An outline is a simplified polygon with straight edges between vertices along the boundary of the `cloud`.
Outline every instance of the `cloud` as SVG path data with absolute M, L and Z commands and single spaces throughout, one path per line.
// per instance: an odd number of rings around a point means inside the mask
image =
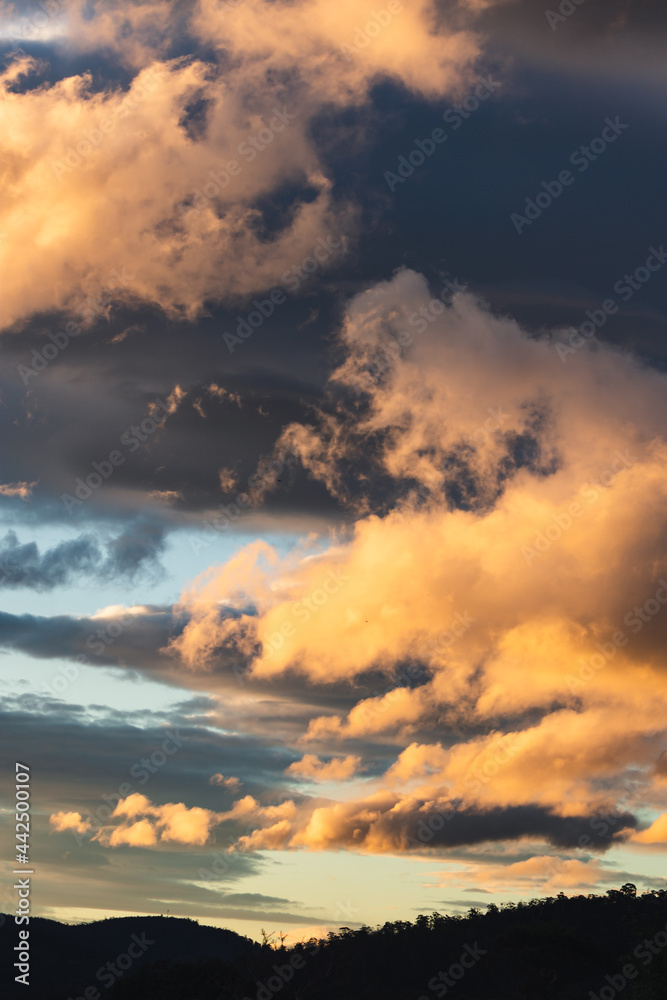
M 95 536 L 89 534 L 61 543 L 41 553 L 36 543 L 20 543 L 15 532 L 10 529 L 0 541 L 0 587 L 14 588 L 27 587 L 40 591 L 50 590 L 84 577 L 102 582 L 120 579 L 132 579 L 139 573 L 156 567 L 164 547 L 164 530 L 161 526 L 142 521 L 125 529 L 121 534 L 109 540 L 104 549 Z
M 94 831 L 94 842 L 111 848 L 124 844 L 137 847 L 153 847 L 168 842 L 205 844 L 214 829 L 221 827 L 217 839 L 232 843 L 240 852 L 269 849 L 354 850 L 382 853 L 430 850 L 440 852 L 455 847 L 503 841 L 550 843 L 559 848 L 582 848 L 591 851 L 606 850 L 621 833 L 629 834 L 637 824 L 631 813 L 619 811 L 611 823 L 600 825 L 600 817 L 582 814 L 573 809 L 566 815 L 540 805 L 530 804 L 527 792 L 524 805 L 490 807 L 463 801 L 442 785 L 442 765 L 446 752 L 415 745 L 407 748 L 382 779 L 383 788 L 363 798 L 342 802 L 308 797 L 292 798 L 267 788 L 263 796 L 272 796 L 267 805 L 253 795 L 242 796 L 227 811 L 187 806 L 182 803 L 156 804 L 138 791 L 120 798 L 111 815 L 106 805 L 88 814 L 55 812 L 50 823 L 57 831 L 75 830 L 81 834 Z M 196 751 L 195 760 L 201 763 L 220 750 L 207 744 Z M 218 773 L 209 778 L 209 784 L 232 788 L 231 780 Z M 185 788 L 191 781 L 191 762 L 185 761 L 182 779 Z M 230 744 L 223 752 L 248 757 L 240 742 L 235 751 Z M 266 753 L 257 747 L 258 764 Z M 94 772 L 99 781 L 99 752 Z M 72 735 L 64 736 L 66 746 L 71 747 Z M 145 746 L 145 737 L 137 736 L 138 746 Z M 114 755 L 110 753 L 109 765 L 112 776 Z
M 28 498 L 31 494 L 36 482 L 29 483 L 25 482 L 17 482 L 19 483 L 0 484 L 0 496 L 15 497 L 19 497 L 24 500 Z
M 279 283 L 286 269 L 310 256 L 318 239 L 354 231 L 354 210 L 334 199 L 332 177 L 311 136 L 311 123 L 325 108 L 364 104 L 375 82 L 387 76 L 430 99 L 450 93 L 466 78 L 480 50 L 472 34 L 448 27 L 430 0 L 407 4 L 357 58 L 343 49 L 372 16 L 374 4 L 347 1 L 334 7 L 322 0 L 271 3 L 253 0 L 222 12 L 209 0 L 194 5 L 188 31 L 206 47 L 207 60 L 166 55 L 183 30 L 185 16 L 164 3 L 85 5 L 79 0 L 68 15 L 67 46 L 113 54 L 134 72 L 127 88 L 95 89 L 91 72 L 25 87 L 41 64 L 21 54 L 0 75 L 0 98 L 7 127 L 0 145 L 10 181 L 0 202 L 1 256 L 4 279 L 0 329 L 34 312 L 61 309 L 86 317 L 93 302 L 153 303 L 171 315 L 193 318 L 210 302 L 243 297 Z M 277 223 L 268 223 L 261 205 L 269 196 L 280 209 Z M 30 218 L 31 259 L 25 257 L 25 219 Z
M 316 755 L 307 754 L 299 761 L 295 761 L 286 769 L 286 774 L 293 775 L 318 782 L 333 782 L 344 781 L 354 776 L 360 768 L 361 762 L 361 757 L 351 755 L 339 758 L 333 758 L 327 762 L 320 760 Z
M 237 484 L 237 480 L 233 470 L 226 468 L 219 469 L 219 478 L 220 488 L 223 493 L 228 493 L 232 491 Z
M 631 839 L 633 842 L 647 845 L 663 845 L 667 844 L 667 814 L 663 813 L 646 829 L 635 833 Z
M 149 493 L 149 498 L 157 500 L 164 503 L 171 503 L 177 500 L 183 500 L 183 495 L 180 491 L 170 490 L 154 490 Z
M 18 47 L 35 40 L 65 45 L 69 51 L 113 51 L 128 66 L 139 66 L 156 53 L 167 51 L 175 27 L 172 15 L 172 5 L 164 0 L 113 0 L 104 3 L 96 2 L 89 4 L 84 0 L 67 0 L 66 4 L 62 3 L 52 4 L 21 17 L 26 12 L 16 3 L 3 3 L 4 17 L 2 37 L 12 39 Z
M 666 378 L 629 354 L 595 341 L 572 356 L 559 353 L 560 331 L 533 338 L 508 318 L 497 318 L 469 293 L 457 293 L 451 302 L 432 297 L 423 277 L 403 271 L 351 300 L 339 334 L 343 361 L 331 378 L 331 396 L 308 423 L 286 427 L 276 451 L 291 452 L 357 516 L 352 527 L 282 557 L 262 542 L 248 547 L 222 568 L 213 568 L 183 594 L 181 610 L 188 621 L 171 648 L 195 671 L 214 651 L 235 649 L 250 662 L 250 678 L 277 679 L 298 672 L 314 685 L 358 682 L 373 670 L 386 677 L 384 690 L 360 700 L 346 715 L 314 715 L 305 738 L 323 747 L 345 739 L 389 739 L 401 744 L 413 734 L 421 736 L 389 777 L 406 783 L 412 767 L 431 767 L 428 794 L 442 787 L 477 817 L 555 815 L 563 822 L 622 804 L 634 768 L 639 768 L 643 806 L 661 806 L 665 790 L 653 776 L 667 700 L 665 661 L 667 580 L 665 500 L 667 496 Z M 328 827 L 342 825 L 344 840 L 358 819 L 343 806 L 327 811 L 322 843 L 337 842 Z M 431 736 L 462 728 L 463 738 L 437 744 Z M 365 845 L 385 842 L 372 826 L 359 835 Z M 300 836 L 283 828 L 267 835 L 272 842 Z M 220 615 L 230 601 L 241 612 L 235 621 Z
M 19 615 L 0 613 L 0 645 L 5 649 L 21 650 L 31 656 L 41 659 L 62 658 L 92 664 L 138 667 L 147 671 L 172 665 L 157 651 L 167 640 L 173 627 L 171 609 L 141 606 L 129 608 L 122 607 L 107 609 L 89 617 L 60 615 L 48 617 L 27 614 Z M 101 631 L 99 618 L 103 615 L 107 620 Z
M 49 822 L 56 832 L 61 832 L 69 830 L 73 830 L 79 834 L 85 834 L 90 828 L 90 823 L 86 820 L 77 812 L 59 812 L 49 816 Z
M 17 587 L 28 586 L 38 590 L 52 589 L 79 575 L 88 575 L 96 572 L 101 559 L 100 549 L 92 537 L 86 536 L 60 544 L 41 555 L 35 542 L 20 544 L 14 531 L 8 531 L 0 543 L 0 556 L 2 571 L 0 578 L 0 585 L 7 587 Z
M 182 61 L 140 70 L 127 91 L 92 92 L 90 76 L 75 77 L 20 93 L 11 92 L 8 71 L 1 78 L 3 111 L 18 131 L 3 140 L 3 151 L 14 172 L 14 185 L 0 206 L 0 224 L 5 235 L 0 249 L 6 274 L 6 291 L 0 324 L 5 327 L 32 312 L 61 309 L 85 318 L 90 301 L 99 299 L 103 291 L 109 302 L 151 302 L 173 315 L 195 317 L 206 300 L 245 295 L 278 282 L 287 267 L 306 258 L 318 238 L 345 224 L 345 214 L 338 218 L 330 205 L 329 186 L 303 133 L 276 139 L 270 155 L 251 163 L 241 159 L 237 147 L 273 119 L 275 103 L 260 105 L 249 119 L 229 89 L 203 63 Z M 291 219 L 273 239 L 263 239 L 257 199 L 287 183 L 308 189 L 308 200 L 295 199 Z M 30 206 L 35 248 L 32 275 L 28 277 L 20 250 L 21 204 Z M 194 140 L 184 126 L 191 100 L 204 99 L 211 110 L 207 134 Z M 232 179 L 226 167 L 236 157 L 236 165 Z M 45 120 L 57 123 L 49 131 L 43 128 Z
M 317 805 L 311 802 L 298 807 L 292 802 L 283 803 L 280 815 L 267 816 L 265 810 L 245 809 L 229 813 L 227 818 L 236 818 L 241 814 L 258 825 L 252 833 L 237 837 L 236 848 L 243 851 L 307 848 L 314 851 L 346 849 L 372 853 L 397 853 L 425 849 L 441 851 L 447 848 L 506 841 L 531 840 L 562 848 L 579 848 L 583 837 L 598 850 L 605 850 L 612 844 L 612 836 L 608 834 L 594 842 L 590 836 L 590 817 L 583 815 L 558 816 L 555 812 L 535 806 L 515 806 L 480 811 L 473 808 L 457 807 L 444 792 L 429 799 L 385 791 L 381 791 L 360 800 Z M 636 822 L 631 815 L 621 816 L 619 830 L 631 830 Z
M 98 830 L 93 837 L 105 846 L 116 847 L 125 844 L 132 846 L 153 846 L 160 842 L 172 842 L 201 846 L 208 841 L 212 828 L 218 821 L 220 815 L 210 810 L 197 807 L 188 808 L 182 803 L 167 803 L 161 806 L 152 804 L 147 797 L 139 793 L 134 793 L 119 801 L 111 815 L 111 819 L 122 819 L 122 824 L 105 826 Z
M 134 823 L 107 830 L 105 835 L 101 830 L 94 838 L 111 847 L 116 847 L 125 844 L 136 847 L 151 847 L 157 843 L 158 837 L 155 828 L 148 819 L 141 819 Z M 104 839 L 105 836 L 109 839 Z
M 555 854 L 544 854 L 531 856 L 501 864 L 494 863 L 481 856 L 458 870 L 442 872 L 438 879 L 443 886 L 469 888 L 473 882 L 479 892 L 481 886 L 492 892 L 510 892 L 551 894 L 570 890 L 585 889 L 592 890 L 600 886 L 609 884 L 617 886 L 624 881 L 631 880 L 639 883 L 652 881 L 642 876 L 620 871 L 613 864 L 590 858 L 582 860 Z
M 238 778 L 233 776 L 227 777 L 220 773 L 215 773 L 209 779 L 209 784 L 214 785 L 220 785 L 230 789 L 230 790 L 234 792 L 238 791 L 242 784 Z
M 385 11 L 385 23 L 378 31 L 378 19 L 373 17 L 377 6 L 367 0 L 345 0 L 333 6 L 325 0 L 300 0 L 296 3 L 270 3 L 265 0 L 246 0 L 241 4 L 218 10 L 215 0 L 202 0 L 194 24 L 201 35 L 223 47 L 255 78 L 265 78 L 271 73 L 295 73 L 299 85 L 308 88 L 317 102 L 362 103 L 371 84 L 383 76 L 393 77 L 410 90 L 428 97 L 440 96 L 461 85 L 462 77 L 479 54 L 479 42 L 472 33 L 450 27 L 440 18 L 431 0 L 421 0 L 403 5 L 392 15 Z

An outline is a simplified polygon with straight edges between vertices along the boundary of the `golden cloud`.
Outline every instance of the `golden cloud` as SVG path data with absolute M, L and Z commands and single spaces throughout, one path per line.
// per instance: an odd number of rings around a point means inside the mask
M 56 832 L 63 832 L 67 830 L 72 830 L 81 835 L 85 833 L 92 827 L 88 820 L 84 820 L 80 813 L 76 812 L 61 812 L 50 815 L 49 819 L 49 823 Z
M 350 755 L 345 757 L 333 758 L 327 762 L 321 761 L 316 755 L 307 754 L 299 761 L 293 762 L 286 770 L 286 774 L 298 776 L 318 782 L 331 782 L 344 781 L 355 775 L 361 766 L 361 757 Z
M 303 739 L 326 749 L 346 738 L 389 739 L 408 747 L 386 777 L 390 787 L 401 786 L 388 811 L 403 809 L 420 768 L 430 775 L 419 790 L 424 800 L 457 802 L 481 811 L 538 807 L 562 818 L 605 811 L 624 799 L 629 778 L 641 775 L 641 808 L 665 808 L 664 785 L 653 772 L 662 751 L 667 692 L 664 651 L 667 634 L 667 468 L 666 377 L 627 354 L 600 343 L 564 363 L 556 347 L 559 334 L 531 338 L 509 319 L 498 319 L 468 293 L 457 294 L 451 303 L 434 300 L 421 276 L 406 271 L 351 300 L 340 335 L 346 358 L 331 380 L 352 402 L 328 408 L 311 426 L 288 426 L 276 448 L 291 451 L 345 503 L 348 489 L 361 504 L 352 530 L 338 534 L 324 552 L 303 546 L 285 560 L 263 543 L 255 543 L 197 581 L 181 599 L 190 623 L 172 647 L 194 671 L 220 647 L 233 646 L 250 660 L 251 677 L 272 678 L 297 670 L 312 683 L 353 682 L 371 669 L 384 672 L 387 691 L 360 700 L 347 716 L 315 716 Z M 270 842 L 325 845 L 346 837 L 353 847 L 359 817 L 371 808 L 365 800 L 302 817 L 295 827 L 271 825 Z M 438 733 L 455 726 L 478 733 L 448 745 L 412 735 Z M 258 610 L 233 620 L 221 615 L 221 607 L 247 601 Z M 396 840 L 372 824 L 362 838 L 366 847 Z M 371 494 L 376 471 L 391 485 L 388 499 Z
M 648 845 L 659 845 L 663 846 L 667 845 L 667 813 L 663 813 L 646 829 L 633 835 L 632 842 Z
M 3 299 L 0 330 L 37 311 L 66 310 L 87 321 L 107 313 L 112 302 L 151 302 L 173 315 L 195 317 L 209 301 L 238 298 L 286 281 L 285 272 L 310 256 L 319 239 L 340 237 L 340 246 L 354 230 L 354 210 L 332 200 L 332 182 L 310 137 L 310 122 L 325 106 L 363 104 L 377 78 L 392 77 L 412 91 L 433 98 L 451 93 L 467 79 L 479 50 L 473 35 L 447 26 L 432 0 L 404 3 L 373 38 L 366 30 L 377 6 L 365 0 L 278 2 L 251 0 L 222 11 L 213 0 L 202 0 L 186 13 L 165 2 L 89 4 L 74 0 L 67 12 L 67 47 L 115 54 L 134 74 L 127 89 L 95 90 L 89 72 L 22 90 L 15 86 L 40 67 L 22 54 L 0 73 L 0 103 L 4 126 L 1 144 L 4 178 L 0 217 Z M 287 183 L 301 185 L 310 192 L 295 205 L 290 222 L 269 240 L 262 235 L 258 200 Z M 186 28 L 214 53 L 212 62 L 165 58 L 170 45 Z M 193 101 L 205 109 L 205 122 L 187 125 Z M 356 36 L 369 44 L 352 50 Z
M 111 815 L 112 820 L 121 819 L 121 823 L 117 825 L 107 825 L 98 830 L 92 839 L 100 842 L 103 846 L 114 847 L 124 844 L 132 846 L 152 846 L 160 842 L 172 842 L 195 845 L 202 845 L 206 843 L 213 827 L 219 822 L 222 815 L 196 806 L 189 808 L 182 803 L 167 803 L 163 805 L 155 805 L 145 795 L 134 793 L 119 801 Z

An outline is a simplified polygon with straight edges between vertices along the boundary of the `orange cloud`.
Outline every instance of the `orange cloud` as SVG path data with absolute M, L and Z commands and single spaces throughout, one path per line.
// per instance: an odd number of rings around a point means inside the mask
M 411 90 L 429 97 L 441 96 L 461 86 L 480 50 L 478 40 L 471 32 L 450 28 L 438 14 L 433 0 L 419 0 L 391 5 L 399 10 L 385 10 L 381 19 L 374 18 L 379 6 L 371 0 L 345 0 L 332 4 L 326 0 L 298 0 L 294 3 L 247 0 L 220 10 L 215 0 L 201 0 L 194 22 L 202 37 L 223 47 L 244 65 L 251 65 L 253 74 L 266 78 L 268 72 L 296 71 L 298 80 L 319 101 L 335 101 L 342 104 L 362 102 L 373 80 L 381 76 L 391 76 Z
M 223 815 L 196 806 L 189 808 L 182 803 L 167 803 L 163 805 L 154 805 L 145 795 L 134 793 L 124 799 L 119 800 L 110 818 L 124 820 L 120 825 L 102 827 L 93 838 L 105 846 L 114 847 L 124 844 L 135 846 L 153 846 L 160 841 L 196 845 L 204 845 L 209 838 L 212 829 Z
M 73 830 L 79 834 L 85 834 L 91 827 L 89 820 L 84 820 L 80 813 L 76 812 L 61 812 L 50 815 L 49 820 L 50 824 L 56 832 L 62 832 L 68 830 Z
M 318 782 L 332 782 L 345 781 L 357 773 L 361 764 L 361 757 L 351 755 L 341 758 L 334 758 L 327 762 L 321 761 L 316 755 L 306 754 L 301 760 L 293 763 L 287 768 L 285 773 L 309 779 Z
M 250 0 L 224 11 L 208 0 L 177 11 L 165 1 L 139 4 L 72 0 L 66 13 L 67 50 L 105 50 L 134 73 L 127 89 L 94 90 L 91 74 L 85 73 L 17 92 L 14 83 L 38 69 L 38 63 L 22 55 L 0 73 L 0 100 L 5 126 L 0 144 L 7 179 L 0 202 L 0 261 L 4 277 L 0 330 L 37 311 L 64 310 L 85 318 L 107 313 L 113 302 L 151 302 L 172 315 L 195 317 L 209 300 L 236 299 L 289 280 L 283 276 L 311 254 L 319 239 L 335 238 L 343 250 L 355 230 L 355 210 L 332 200 L 332 181 L 311 138 L 310 124 L 324 107 L 362 104 L 378 79 L 390 76 L 412 91 L 433 98 L 455 93 L 468 78 L 480 47 L 472 34 L 448 26 L 431 0 L 406 3 L 357 56 L 348 51 L 376 10 L 370 0 L 275 2 Z M 296 204 L 290 223 L 271 241 L 257 235 L 260 198 L 288 183 L 308 187 L 315 195 Z M 166 58 L 169 47 L 186 29 L 204 42 L 213 62 Z M 187 128 L 188 108 L 196 98 L 206 109 L 206 122 Z
M 152 810 L 152 806 L 150 800 L 145 796 L 139 793 L 134 793 L 124 799 L 120 799 L 117 804 L 112 813 L 112 818 L 121 817 L 132 818 L 140 814 L 148 812 Z
M 631 839 L 634 842 L 647 845 L 667 845 L 667 813 L 663 813 L 646 829 L 633 835 Z
M 447 887 L 470 887 L 471 883 L 476 884 L 495 892 L 538 892 L 547 894 L 558 891 L 581 889 L 594 890 L 598 885 L 611 883 L 617 886 L 619 879 L 619 872 L 597 860 L 581 860 L 574 858 L 564 858 L 557 855 L 536 855 L 525 860 L 513 862 L 504 865 L 485 862 L 483 858 L 456 871 L 442 873 L 439 877 L 440 884 Z
M 155 828 L 148 819 L 142 819 L 133 824 L 116 827 L 110 832 L 106 841 L 98 834 L 92 839 L 97 839 L 111 847 L 116 847 L 124 844 L 137 847 L 145 847 L 154 846 L 158 839 Z
M 345 359 L 331 379 L 360 401 L 353 415 L 332 405 L 310 426 L 292 425 L 276 447 L 296 454 L 308 471 L 345 502 L 350 481 L 358 514 L 351 529 L 331 536 L 329 548 L 317 551 L 307 542 L 285 560 L 260 542 L 248 547 L 223 567 L 210 569 L 181 599 L 190 622 L 173 648 L 194 671 L 221 649 L 234 649 L 250 662 L 250 678 L 267 679 L 297 670 L 312 683 L 353 682 L 368 670 L 383 671 L 387 689 L 360 700 L 346 715 L 316 716 L 303 736 L 324 752 L 345 738 L 388 739 L 398 743 L 455 726 L 480 731 L 447 747 L 439 743 L 400 759 L 387 779 L 401 787 L 418 764 L 434 772 L 425 785 L 431 798 L 448 794 L 479 810 L 536 805 L 564 816 L 594 813 L 623 799 L 629 774 L 640 767 L 644 806 L 664 809 L 664 788 L 653 768 L 661 753 L 667 695 L 664 649 L 667 636 L 667 439 L 667 384 L 665 375 L 602 343 L 564 364 L 556 347 L 559 334 L 529 337 L 512 320 L 496 318 L 469 294 L 459 292 L 450 305 L 434 300 L 422 277 L 405 271 L 351 300 L 340 333 Z M 320 817 L 300 820 L 299 831 L 280 828 L 286 842 L 329 840 Z M 375 511 L 374 471 L 394 486 L 395 499 Z M 242 609 L 245 601 L 258 610 L 232 620 L 223 614 L 226 606 Z M 334 828 L 344 821 L 335 811 L 324 814 Z M 376 830 L 363 843 L 385 842 Z M 508 717 L 525 720 L 507 728 Z
M 249 120 L 233 90 L 213 79 L 203 63 L 174 61 L 168 64 L 156 63 L 138 72 L 127 91 L 92 92 L 90 76 L 74 77 L 17 94 L 8 89 L 13 77 L 9 69 L 0 78 L 0 102 L 8 128 L 2 141 L 4 159 L 11 165 L 12 181 L 0 201 L 0 223 L 4 236 L 0 249 L 5 276 L 1 328 L 32 312 L 62 308 L 82 318 L 104 290 L 108 302 L 150 301 L 172 314 L 196 316 L 205 299 L 244 295 L 279 282 L 285 269 L 309 255 L 318 239 L 346 228 L 346 212 L 337 217 L 330 206 L 329 188 L 302 128 L 275 134 L 270 155 L 250 163 L 238 153 L 238 147 L 275 115 L 276 99 L 260 105 Z M 253 235 L 256 199 L 289 179 L 306 178 L 319 193 L 311 203 L 301 205 L 289 227 L 271 243 Z M 194 141 L 181 126 L 185 111 L 195 92 L 210 102 L 211 124 L 207 134 Z M 33 247 L 32 270 L 27 269 L 20 238 L 29 211 Z M 226 168 L 235 159 L 234 177 Z

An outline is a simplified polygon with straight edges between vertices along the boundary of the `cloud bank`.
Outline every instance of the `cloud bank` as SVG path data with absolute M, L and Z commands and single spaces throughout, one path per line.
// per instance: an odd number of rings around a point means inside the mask
M 664 808 L 664 787 L 655 775 L 667 692 L 664 658 L 667 595 L 665 549 L 665 377 L 628 354 L 594 341 L 571 357 L 557 350 L 562 332 L 532 338 L 510 319 L 498 318 L 466 292 L 446 303 L 432 296 L 420 275 L 406 271 L 352 299 L 339 337 L 344 359 L 331 378 L 331 398 L 310 423 L 287 426 L 277 447 L 291 452 L 343 502 L 354 499 L 357 521 L 323 551 L 305 548 L 284 561 L 265 544 L 250 546 L 223 568 L 214 568 L 182 597 L 189 622 L 172 647 L 196 673 L 215 649 L 236 648 L 247 657 L 254 678 L 276 678 L 297 672 L 313 685 L 359 681 L 372 669 L 386 676 L 386 692 L 360 700 L 347 716 L 314 716 L 303 740 L 325 750 L 347 739 L 388 739 L 406 747 L 387 777 L 397 791 L 330 808 L 309 818 L 286 838 L 292 845 L 374 845 L 384 842 L 360 816 L 414 812 L 413 784 L 424 785 L 417 811 L 455 804 L 458 817 L 470 809 L 486 814 L 489 837 L 502 828 L 496 810 L 514 817 L 527 836 L 548 835 L 532 811 L 563 824 L 621 809 L 614 833 L 635 823 L 623 801 L 647 810 Z M 244 600 L 257 611 L 222 620 L 221 605 Z M 439 734 L 463 727 L 478 735 L 442 740 Z M 267 843 L 260 832 L 249 844 Z

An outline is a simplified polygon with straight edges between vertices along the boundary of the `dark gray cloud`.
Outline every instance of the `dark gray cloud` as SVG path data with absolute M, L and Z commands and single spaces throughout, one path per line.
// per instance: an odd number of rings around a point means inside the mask
M 556 848 L 587 848 L 591 850 L 606 850 L 611 846 L 615 834 L 623 830 L 633 830 L 637 825 L 637 819 L 629 812 L 621 813 L 614 825 L 592 823 L 595 817 L 583 815 L 575 816 L 559 816 L 548 809 L 537 805 L 520 805 L 481 811 L 467 808 L 453 810 L 440 828 L 440 820 L 429 827 L 428 819 L 434 817 L 421 817 L 412 830 L 408 829 L 410 841 L 432 847 L 456 847 L 494 841 L 515 840 L 525 837 L 541 839 Z
M 21 543 L 13 530 L 8 531 L 0 541 L 0 588 L 28 588 L 40 591 L 46 591 L 85 579 L 101 584 L 118 580 L 133 580 L 139 573 L 157 569 L 165 543 L 163 528 L 157 524 L 144 521 L 129 525 L 119 535 L 103 544 L 93 534 L 86 534 L 59 544 L 41 553 L 35 542 Z
M 510 32 L 514 29 L 514 39 L 516 44 L 518 34 L 524 38 L 535 32 L 547 30 L 551 35 L 553 19 L 547 18 L 547 11 L 559 12 L 563 20 L 553 21 L 557 25 L 567 24 L 569 45 L 585 41 L 593 48 L 608 48 L 609 40 L 615 37 L 665 31 L 665 11 L 661 0 L 588 0 L 575 5 L 563 4 L 558 0 L 538 6 L 530 0 L 506 0 L 491 6 L 480 18 L 482 26 L 509 45 Z
M 132 792 L 140 792 L 158 803 L 178 801 L 219 811 L 228 808 L 237 793 L 219 784 L 211 784 L 208 779 L 218 773 L 239 778 L 245 791 L 257 795 L 271 794 L 280 787 L 284 770 L 295 757 L 287 748 L 275 746 L 273 736 L 231 735 L 221 732 L 201 710 L 201 703 L 187 701 L 168 711 L 124 711 L 122 717 L 99 706 L 84 708 L 36 695 L 26 695 L 16 700 L 2 699 L 0 746 L 11 757 L 19 747 L 29 746 L 30 767 L 41 776 L 38 794 L 39 809 L 53 811 L 72 809 L 94 817 L 99 826 L 110 814 L 109 800 L 118 801 L 120 787 L 129 783 Z M 173 739 L 166 760 L 151 763 L 151 755 L 158 751 L 170 733 Z M 4 775 L 0 787 L 9 794 L 9 778 Z M 209 712 L 216 706 L 208 701 Z
M 0 612 L 0 647 L 17 650 L 39 658 L 58 658 L 73 659 L 78 656 L 85 656 L 91 665 L 114 666 L 126 664 L 129 668 L 154 669 L 160 666 L 173 666 L 173 661 L 158 652 L 171 636 L 172 618 L 171 609 L 147 606 L 142 614 L 127 613 L 102 620 L 64 615 L 45 617 L 27 614 L 17 615 Z

